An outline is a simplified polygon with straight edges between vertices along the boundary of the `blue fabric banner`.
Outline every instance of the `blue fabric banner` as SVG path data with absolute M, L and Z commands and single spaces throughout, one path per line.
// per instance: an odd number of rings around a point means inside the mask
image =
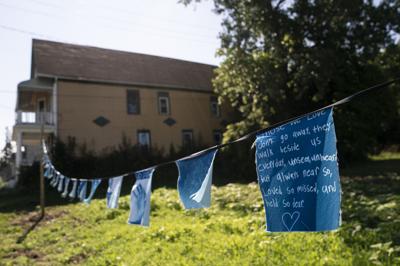
M 324 231 L 337 229 L 340 224 L 340 184 L 337 157 L 335 128 L 332 113 L 332 107 L 308 115 L 256 136 L 256 163 L 259 186 L 262 193 L 266 215 L 266 228 L 268 232 L 309 231 Z
M 64 178 L 65 178 L 61 173 L 59 179 L 58 183 L 58 187 L 57 188 L 58 192 L 61 192 L 63 190 Z
M 68 196 L 72 199 L 73 199 L 77 196 L 76 195 L 78 180 L 76 179 L 71 179 L 73 183 L 71 191 Z
M 52 169 L 49 165 L 46 169 L 45 167 L 44 175 L 43 173 L 44 177 L 45 177 L 49 179 L 51 178 L 51 173 Z
M 54 171 L 53 174 L 53 178 L 51 182 L 50 183 L 51 186 L 53 187 L 57 187 L 59 179 L 60 179 L 60 173 L 58 171 Z
M 70 178 L 66 177 L 65 176 L 65 181 L 64 190 L 61 196 L 64 198 L 67 197 L 69 184 L 70 180 Z
M 84 203 L 89 204 L 90 204 L 91 200 L 93 197 L 97 188 L 101 182 L 101 179 L 92 179 L 94 180 L 90 180 L 91 185 L 91 189 L 90 193 L 88 197 L 84 199 Z
M 149 226 L 150 203 L 152 176 L 155 169 L 151 168 L 152 169 L 146 169 L 135 173 L 136 181 L 131 191 L 131 200 L 130 213 L 128 221 L 129 224 L 133 224 L 145 226 Z
M 109 181 L 106 197 L 107 208 L 117 208 L 118 206 L 118 201 L 121 189 L 122 182 L 123 180 L 123 176 L 119 176 L 119 177 L 110 178 Z
M 179 171 L 178 186 L 179 195 L 185 209 L 200 208 L 205 208 L 210 207 L 211 201 L 211 190 L 213 166 L 213 163 L 217 150 L 213 150 L 195 157 L 176 161 L 177 166 Z
M 87 189 L 87 180 L 80 180 L 77 193 L 78 198 L 82 201 L 84 201 L 86 197 L 87 191 L 86 193 Z
M 55 166 L 51 166 L 50 169 L 48 178 L 50 179 L 55 178 L 56 172 L 55 168 L 53 167 Z

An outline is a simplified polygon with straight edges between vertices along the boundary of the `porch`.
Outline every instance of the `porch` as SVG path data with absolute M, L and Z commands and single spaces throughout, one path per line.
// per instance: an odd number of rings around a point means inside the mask
M 41 152 L 40 144 L 41 136 L 46 137 L 51 134 L 56 134 L 56 104 L 55 83 L 53 79 L 37 78 L 21 82 L 18 86 L 18 91 L 15 118 L 15 124 L 13 130 L 13 139 L 16 143 L 16 167 L 32 165 L 36 161 L 40 160 Z

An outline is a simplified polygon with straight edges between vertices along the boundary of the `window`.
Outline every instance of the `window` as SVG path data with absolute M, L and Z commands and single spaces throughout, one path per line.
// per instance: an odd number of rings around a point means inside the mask
M 139 146 L 145 146 L 150 147 L 151 143 L 151 139 L 150 132 L 149 130 L 139 130 L 137 134 L 137 137 Z
M 211 96 L 210 99 L 210 106 L 212 115 L 216 117 L 220 117 L 220 107 L 218 103 L 217 97 L 213 96 Z
M 158 95 L 158 108 L 159 114 L 165 115 L 169 115 L 170 113 L 170 103 L 169 96 L 168 92 L 159 92 Z
M 221 130 L 214 130 L 213 133 L 213 140 L 215 145 L 218 145 L 222 143 L 222 134 Z
M 135 90 L 127 90 L 127 113 L 130 114 L 140 114 L 140 102 L 139 91 Z
M 182 130 L 182 143 L 183 147 L 193 147 L 193 130 Z

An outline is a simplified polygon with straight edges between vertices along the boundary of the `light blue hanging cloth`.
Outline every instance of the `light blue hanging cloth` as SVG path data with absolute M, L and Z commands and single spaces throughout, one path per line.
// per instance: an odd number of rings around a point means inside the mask
M 55 178 L 56 172 L 55 168 L 53 167 L 55 166 L 51 166 L 50 169 L 49 179 L 51 180 Z
M 52 187 L 55 187 L 53 188 L 57 187 L 59 179 L 60 179 L 60 173 L 57 171 L 55 171 L 53 179 L 51 183 L 50 183 Z
M 139 171 L 135 173 L 136 181 L 132 188 L 131 193 L 131 198 L 130 213 L 128 221 L 128 224 L 134 224 L 144 226 L 149 226 L 150 204 L 151 190 L 152 176 L 155 169 L 151 168 L 152 169 L 147 169 Z
M 118 202 L 121 189 L 122 182 L 123 180 L 123 176 L 119 176 L 119 177 L 110 178 L 108 182 L 109 182 L 107 191 L 106 198 L 107 208 L 117 208 L 118 206 Z
M 58 185 L 57 189 L 59 193 L 60 192 L 63 191 L 64 177 L 65 179 L 64 175 L 60 174 Z
M 97 188 L 101 182 L 101 179 L 93 179 L 89 181 L 91 182 L 91 189 L 90 193 L 88 197 L 84 199 L 84 203 L 89 204 L 90 204 L 91 201 L 94 195 L 96 190 L 97 190 Z
M 86 197 L 87 191 L 86 193 L 87 189 L 87 180 L 80 180 L 77 193 L 78 198 L 82 201 L 84 201 Z
M 211 201 L 211 190 L 213 166 L 215 156 L 218 150 L 215 149 L 197 156 L 176 161 L 179 170 L 178 187 L 179 195 L 185 209 L 202 208 L 210 207 Z
M 45 168 L 44 173 L 43 175 L 48 179 L 52 178 L 51 177 L 51 173 L 52 169 L 51 166 L 49 166 Z
M 70 178 L 66 177 L 65 178 L 64 190 L 61 196 L 64 198 L 67 197 L 69 184 L 70 180 Z
M 78 181 L 77 179 L 71 179 L 73 183 L 71 191 L 68 196 L 72 199 L 74 199 L 76 197 L 76 193 L 77 189 Z

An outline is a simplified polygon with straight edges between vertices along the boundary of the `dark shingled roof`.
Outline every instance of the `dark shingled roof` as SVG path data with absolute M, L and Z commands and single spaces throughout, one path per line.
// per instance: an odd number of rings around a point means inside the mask
M 206 91 L 212 91 L 212 83 L 213 73 L 215 66 L 168 58 L 156 56 L 85 46 L 40 40 L 34 39 L 32 51 L 32 74 L 36 76 L 55 77 L 78 80 L 149 86 L 155 86 L 184 89 Z

